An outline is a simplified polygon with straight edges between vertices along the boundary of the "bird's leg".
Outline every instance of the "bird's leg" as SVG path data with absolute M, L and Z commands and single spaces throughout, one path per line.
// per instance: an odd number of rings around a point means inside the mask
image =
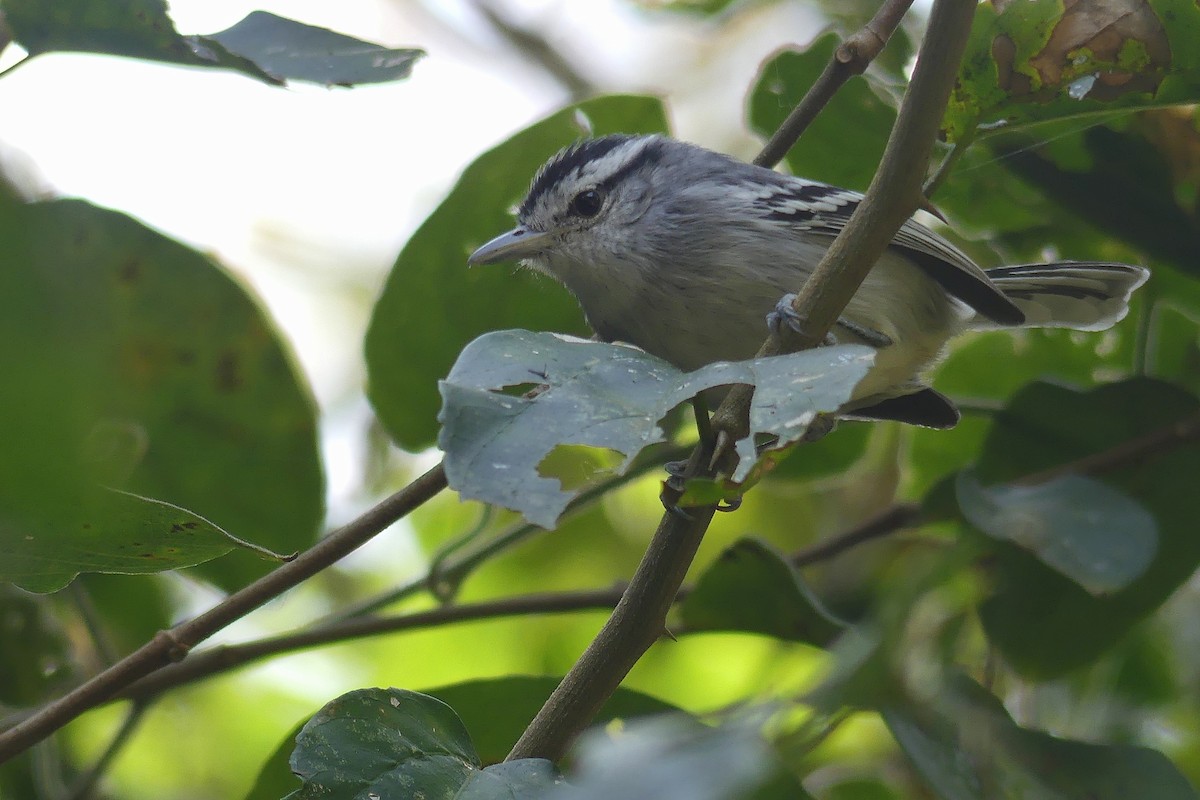
M 768 328 L 772 336 L 778 337 L 782 325 L 786 324 L 790 329 L 802 334 L 805 321 L 794 309 L 792 303 L 797 295 L 789 293 L 782 296 L 776 305 L 774 310 L 767 315 L 766 319 Z M 835 324 L 852 334 L 864 343 L 877 349 L 893 345 L 893 340 L 883 333 L 840 317 Z M 837 343 L 837 339 L 831 331 L 824 336 L 823 344 L 829 346 Z
M 839 317 L 836 324 L 860 339 L 863 343 L 875 348 L 880 349 L 890 346 L 894 343 L 890 337 L 883 333 Z
M 691 398 L 701 445 L 705 453 L 710 454 L 709 467 L 713 468 L 714 462 L 729 443 L 724 441 L 728 436 L 722 432 L 714 436 L 707 404 L 702 395 L 698 394 Z M 689 472 L 689 460 L 667 462 L 663 467 L 668 474 L 664 491 L 659 497 L 667 510 L 686 519 L 690 519 L 689 515 L 675 501 L 685 493 L 687 480 L 692 476 Z M 742 503 L 738 499 L 727 504 L 717 506 L 717 511 L 733 511 Z

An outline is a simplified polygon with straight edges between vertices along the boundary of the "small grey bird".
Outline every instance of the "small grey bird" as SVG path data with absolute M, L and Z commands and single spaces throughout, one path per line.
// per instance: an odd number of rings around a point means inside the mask
M 613 135 L 579 142 L 555 154 L 538 172 L 517 214 L 518 226 L 482 246 L 468 258 L 472 266 L 514 259 L 561 282 L 575 296 L 600 340 L 629 342 L 687 371 L 715 361 L 751 358 L 766 336 L 765 322 L 788 321 L 788 293 L 802 285 L 862 198 L 861 194 L 749 164 L 703 148 L 661 136 Z M 951 401 L 922 383 L 921 374 L 939 359 L 949 339 L 965 331 L 1005 327 L 1059 327 L 1093 331 L 1106 329 L 1127 315 L 1129 295 L 1149 277 L 1146 269 L 1125 264 L 1069 261 L 981 270 L 962 250 L 911 218 L 905 223 L 850 302 L 830 336 L 830 342 L 868 344 L 878 349 L 874 365 L 842 412 L 859 418 L 892 419 L 932 427 L 952 427 L 959 417 Z

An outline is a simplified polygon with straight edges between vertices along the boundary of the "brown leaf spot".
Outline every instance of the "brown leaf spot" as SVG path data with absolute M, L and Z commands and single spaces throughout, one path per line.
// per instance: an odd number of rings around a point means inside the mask
M 1021 96 L 1030 93 L 1032 86 L 1030 77 L 1015 70 L 1016 46 L 1012 39 L 1006 34 L 1000 34 L 993 40 L 991 54 L 997 66 L 997 75 L 999 87 L 1007 94 L 1011 96 Z
M 235 390 L 244 385 L 237 356 L 233 351 L 226 350 L 220 355 L 217 362 L 215 374 L 217 390 L 226 392 Z
M 997 36 L 992 49 L 998 69 L 1000 84 L 1011 96 L 1046 101 L 1059 97 L 1067 85 L 1084 75 L 1094 75 L 1096 79 L 1087 94 L 1088 99 L 1111 100 L 1132 92 L 1156 92 L 1172 62 L 1170 47 L 1163 24 L 1146 0 L 1063 0 L 1064 10 L 1043 49 L 1029 60 L 1025 71 L 1033 69 L 1041 80 L 1041 88 L 1034 91 L 1029 76 L 1020 74 L 1014 61 L 1015 49 L 1007 36 Z M 1143 63 L 1129 64 L 1133 53 L 1144 53 Z
M 130 259 L 121 264 L 118 270 L 118 279 L 123 283 L 129 284 L 134 283 L 141 277 L 141 266 L 136 260 Z

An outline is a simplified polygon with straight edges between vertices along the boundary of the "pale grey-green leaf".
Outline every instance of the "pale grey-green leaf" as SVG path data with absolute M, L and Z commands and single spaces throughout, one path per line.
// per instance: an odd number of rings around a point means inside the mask
M 959 474 L 955 488 L 961 510 L 970 523 L 991 537 L 1011 542 L 1035 554 L 1041 561 L 1073 580 L 1094 595 L 1110 594 L 1128 585 L 1146 570 L 1157 552 L 1158 530 L 1155 518 L 1142 505 L 1120 491 L 1091 478 L 1068 475 L 1033 486 L 1002 485 L 985 487 L 968 471 Z
M 443 400 L 440 440 L 449 484 L 463 496 L 517 510 L 533 523 L 551 528 L 574 494 L 561 488 L 558 481 L 538 475 L 537 466 L 557 445 L 583 445 L 611 449 L 625 455 L 624 470 L 642 449 L 665 438 L 658 421 L 674 407 L 707 388 L 746 382 L 757 386 L 751 414 L 752 434 L 771 433 L 788 442 L 800 437 L 816 413 L 835 410 L 844 403 L 873 360 L 873 351 L 866 347 L 842 346 L 743 362 L 719 362 L 686 374 L 664 361 L 632 347 L 588 341 L 546 333 L 512 330 L 484 334 L 466 347 L 440 387 Z M 739 475 L 745 475 L 755 459 L 752 445 L 740 449 Z M 504 393 L 505 387 L 540 387 L 534 394 Z

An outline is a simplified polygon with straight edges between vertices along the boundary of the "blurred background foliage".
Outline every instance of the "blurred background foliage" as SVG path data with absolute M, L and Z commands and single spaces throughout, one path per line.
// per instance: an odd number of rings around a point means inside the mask
M 279 12 L 396 47 L 429 50 L 407 82 L 348 93 L 233 85 L 234 77 L 131 62 L 128 86 L 114 87 L 103 58 L 46 54 L 0 77 L 2 179 L 0 183 L 0 370 L 24 391 L 0 394 L 1 557 L 18 552 L 22 516 L 58 500 L 62 526 L 89 526 L 87 499 L 62 494 L 92 480 L 187 507 L 234 536 L 281 553 L 299 550 L 434 463 L 436 384 L 467 340 L 498 326 L 584 331 L 575 303 L 558 286 L 504 266 L 466 271 L 465 255 L 505 226 L 536 165 L 585 131 L 665 131 L 749 159 L 823 67 L 842 32 L 862 24 L 874 3 L 800 2 L 568 2 L 363 0 L 352 13 L 292 7 Z M 773 723 L 773 740 L 786 765 L 816 798 L 953 797 L 953 777 L 922 761 L 909 703 L 948 685 L 935 714 L 982 713 L 1019 746 L 1038 734 L 1159 749 L 1195 786 L 1200 780 L 1200 635 L 1195 443 L 1107 477 L 1155 512 L 1161 541 L 1150 573 L 1111 597 L 1095 598 L 1022 551 L 987 542 L 945 512 L 951 475 L 976 463 L 985 479 L 1009 478 L 1086 455 L 1195 413 L 1200 383 L 1200 119 L 1194 105 L 1062 119 L 989 135 L 969 146 L 932 200 L 951 222 L 948 234 L 987 266 L 1057 257 L 1146 263 L 1155 273 L 1121 326 L 1101 334 L 1048 331 L 978 334 L 957 343 L 934 378 L 967 412 L 952 432 L 850 424 L 792 458 L 710 529 L 691 574 L 711 593 L 679 613 L 677 638 L 656 645 L 631 673 L 610 717 L 674 707 L 700 715 L 745 702 L 807 698 Z M 125 724 L 130 732 L 89 797 L 274 798 L 293 787 L 283 763 L 298 725 L 338 694 L 369 685 L 427 691 L 457 708 L 486 763 L 499 757 L 605 617 L 594 610 L 450 624 L 300 651 L 173 690 L 131 714 L 128 702 L 95 710 L 0 770 L 0 798 L 66 798 Z M 652 468 L 545 532 L 445 492 L 355 555 L 222 633 L 218 642 L 250 641 L 368 608 L 409 611 L 521 594 L 611 587 L 631 574 L 661 513 L 659 473 Z M 124 575 L 125 563 L 56 562 L 54 577 L 7 562 L 0 608 L 0 719 L 14 719 L 272 566 L 240 548 L 188 570 L 154 550 L 146 574 Z M 864 79 L 851 81 L 787 157 L 788 170 L 864 189 L 883 148 L 924 14 L 920 5 Z M 141 174 L 179 173 L 171 188 L 193 202 L 94 190 L 58 163 L 43 177 L 40 141 L 12 119 L 43 114 L 40 103 L 86 106 L 81 70 L 108 75 L 102 115 L 80 120 L 145 141 L 146 158 L 110 163 L 95 184 L 152 186 Z M 790 573 L 781 560 L 901 502 L 922 502 L 931 524 L 874 541 Z M 794 627 L 826 612 L 885 632 L 860 665 L 827 644 L 831 629 Z M 192 114 L 165 154 L 153 151 L 158 112 L 136 89 L 145 75 Z M 544 467 L 569 485 L 604 479 L 610 456 L 569 448 Z M 277 101 L 306 108 L 242 121 L 205 110 L 213 88 L 271 109 Z M 748 596 L 792 609 L 751 625 L 727 607 Z M 958 668 L 984 682 L 1004 703 L 1010 721 L 955 677 Z M 196 29 L 221 30 L 257 6 L 230 3 L 219 24 L 193 11 Z M 737 544 L 745 574 L 716 572 L 723 552 L 748 536 L 765 544 Z M 236 213 L 255 218 L 251 235 L 205 222 Z M 108 224 L 107 203 L 146 221 Z M 254 164 L 294 145 L 277 173 Z M 382 109 L 367 113 L 345 98 L 359 93 Z M 62 252 L 38 250 L 48 224 Z M 25 261 L 47 266 L 32 277 L 12 267 Z M 171 11 L 181 31 L 189 10 L 181 1 Z M 86 460 L 70 455 L 86 439 Z

